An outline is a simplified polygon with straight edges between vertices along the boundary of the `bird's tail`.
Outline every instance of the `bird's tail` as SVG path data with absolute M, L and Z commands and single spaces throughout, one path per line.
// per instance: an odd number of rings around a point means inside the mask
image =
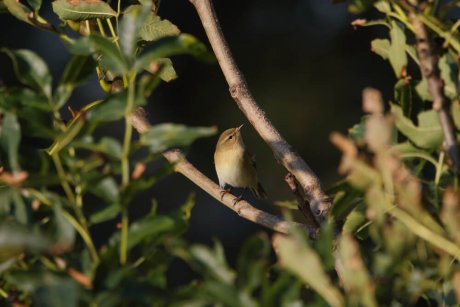
M 255 197 L 259 199 L 266 199 L 267 197 L 266 193 L 264 189 L 260 183 L 258 181 L 257 186 L 258 187 L 252 187 L 250 188 Z

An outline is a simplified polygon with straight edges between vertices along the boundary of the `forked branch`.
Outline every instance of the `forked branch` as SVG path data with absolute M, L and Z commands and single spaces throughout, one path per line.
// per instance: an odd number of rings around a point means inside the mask
M 293 174 L 304 190 L 313 211 L 317 216 L 320 221 L 324 220 L 331 206 L 330 200 L 322 189 L 320 181 L 313 171 L 294 149 L 279 133 L 256 102 L 249 89 L 243 75 L 237 66 L 226 41 L 224 37 L 214 10 L 211 0 L 189 0 L 195 7 L 197 11 L 220 66 L 229 86 L 230 93 L 240 109 L 262 138 L 270 147 L 274 154 L 276 160 L 280 163 L 292 174 Z
M 416 45 L 422 73 L 427 81 L 429 91 L 433 99 L 433 103 L 432 107 L 437 113 L 442 129 L 446 148 L 449 156 L 453 163 L 454 170 L 458 175 L 460 168 L 460 154 L 458 144 L 456 140 L 455 128 L 451 112 L 450 111 L 450 101 L 446 96 L 444 90 L 444 83 L 441 77 L 438 65 L 439 56 L 436 52 L 425 25 L 413 10 L 410 14 L 411 22 L 413 26 L 416 39 Z

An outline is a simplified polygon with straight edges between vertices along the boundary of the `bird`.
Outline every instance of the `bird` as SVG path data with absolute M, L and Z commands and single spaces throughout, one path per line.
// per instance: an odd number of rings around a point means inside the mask
M 255 159 L 247 150 L 242 138 L 241 129 L 243 125 L 225 130 L 219 137 L 214 155 L 214 163 L 220 186 L 223 190 L 221 193 L 221 200 L 226 193 L 230 193 L 232 188 L 244 188 L 242 194 L 234 200 L 234 205 L 242 199 L 243 195 L 248 188 L 251 190 L 255 197 L 259 199 L 266 198 L 266 193 L 259 181 L 256 170 Z M 226 189 L 227 185 L 230 188 Z

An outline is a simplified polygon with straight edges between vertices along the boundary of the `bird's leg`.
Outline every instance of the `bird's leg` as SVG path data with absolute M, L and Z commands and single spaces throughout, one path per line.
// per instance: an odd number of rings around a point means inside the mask
M 220 192 L 221 196 L 221 201 L 222 201 L 225 194 L 231 193 L 232 187 L 230 186 L 227 187 L 229 188 L 225 189 L 225 186 L 224 186 L 222 191 Z
M 233 200 L 233 206 L 237 205 L 235 204 L 242 200 L 243 196 L 245 193 L 247 189 L 248 188 L 244 188 L 244 189 L 241 195 L 237 197 Z

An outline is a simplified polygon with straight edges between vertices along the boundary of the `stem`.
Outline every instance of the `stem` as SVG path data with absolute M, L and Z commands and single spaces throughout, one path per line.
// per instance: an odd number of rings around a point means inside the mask
M 69 183 L 58 153 L 52 155 L 52 158 L 54 162 L 58 175 L 59 178 L 61 182 L 61 185 L 67 197 L 67 198 L 71 204 L 75 204 L 76 200 L 75 195 L 74 195 Z
M 133 112 L 135 96 L 135 82 L 136 76 L 135 72 L 130 72 L 128 80 L 128 92 L 127 103 L 125 111 L 125 130 L 121 162 L 122 164 L 122 181 L 121 186 L 124 190 L 128 185 L 130 180 L 129 157 L 133 128 L 131 124 L 131 116 Z M 121 220 L 121 231 L 120 254 L 120 262 L 123 266 L 127 260 L 128 234 L 129 221 L 128 212 L 128 203 L 122 205 Z
M 444 159 L 445 155 L 443 151 L 441 151 L 439 157 L 438 162 L 436 168 L 435 181 L 434 181 L 436 188 L 439 184 L 442 173 L 444 163 Z
M 105 30 L 101 21 L 98 17 L 96 20 L 98 25 L 99 30 L 103 37 L 107 37 L 106 36 Z

